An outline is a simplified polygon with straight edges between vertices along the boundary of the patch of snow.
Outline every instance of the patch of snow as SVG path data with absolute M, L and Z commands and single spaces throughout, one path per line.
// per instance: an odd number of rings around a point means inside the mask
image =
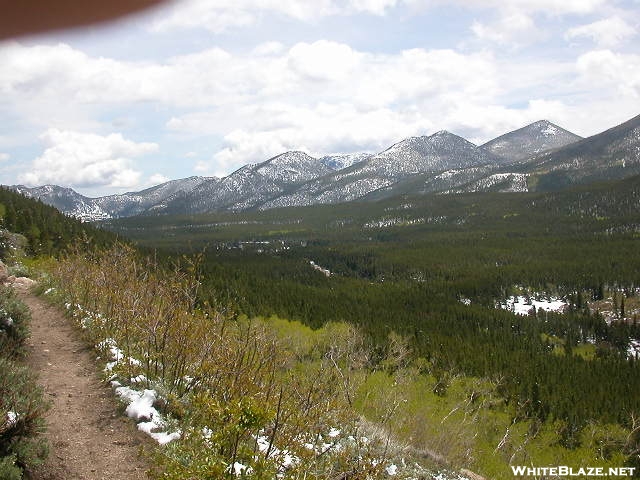
M 157 393 L 153 390 L 145 389 L 140 396 L 138 391 L 124 412 L 128 415 L 127 416 L 136 420 L 144 420 L 148 421 L 159 415 L 158 411 L 152 406 L 157 399 Z
M 147 377 L 144 375 L 142 374 L 138 375 L 138 376 L 130 378 L 130 383 L 140 383 L 147 382 Z
M 364 228 L 372 229 L 373 228 L 384 228 L 396 226 L 408 226 L 422 224 L 426 223 L 426 218 L 411 218 L 395 217 L 393 218 L 384 218 L 376 221 L 368 222 L 363 225 Z
M 113 338 L 108 338 L 103 341 L 97 344 L 96 348 L 100 350 L 104 349 L 108 349 L 110 356 L 111 361 L 106 364 L 105 368 L 105 372 L 111 372 L 116 365 L 122 362 L 125 358 L 124 352 L 117 346 L 117 342 Z M 128 361 L 129 365 L 135 366 L 139 366 L 143 364 L 139 360 L 129 356 Z
M 309 262 L 312 268 L 322 273 L 327 277 L 329 277 L 332 275 L 331 271 L 322 267 L 318 265 L 313 261 L 311 261 Z
M 627 357 L 636 359 L 640 358 L 640 340 L 636 339 L 630 339 L 628 348 L 627 349 Z
M 19 414 L 15 412 L 11 411 L 8 411 L 6 415 L 7 421 L 8 426 L 11 427 L 15 425 L 19 416 Z
M 168 443 L 181 437 L 181 432 L 154 431 L 166 428 L 166 423 L 160 414 L 153 405 L 158 398 L 155 390 L 146 389 L 140 392 L 126 386 L 117 386 L 114 391 L 127 405 L 125 412 L 127 416 L 137 421 L 143 420 L 138 425 L 138 429 L 152 437 L 157 442 L 162 445 Z M 112 385 L 119 385 L 119 382 L 112 382 Z
M 295 464 L 299 463 L 299 459 L 286 450 L 281 450 L 270 444 L 271 443 L 268 437 L 262 436 L 258 436 L 256 439 L 256 443 L 259 451 L 265 455 L 268 453 L 269 457 L 274 458 L 278 458 L 280 461 L 280 469 L 283 470 L 288 468 Z
M 568 304 L 567 302 L 561 299 L 552 297 L 545 300 L 536 300 L 532 298 L 528 301 L 526 297 L 522 296 L 513 296 L 506 299 L 505 303 L 498 303 L 497 307 L 514 312 L 515 314 L 522 315 L 528 315 L 534 306 L 536 310 L 541 310 L 557 312 L 562 312 Z
M 159 422 L 155 420 L 147 422 L 142 422 L 138 424 L 138 429 L 143 432 L 148 434 L 152 438 L 160 445 L 164 445 L 174 440 L 177 440 L 181 438 L 181 432 L 179 431 L 171 432 L 171 433 L 164 431 L 156 432 L 152 431 L 159 428 L 164 428 L 165 426 L 164 422 Z
M 229 466 L 228 469 L 227 469 L 229 473 L 232 473 L 237 476 L 244 475 L 249 475 L 253 472 L 252 468 L 242 464 L 238 462 L 233 463 L 235 464 Z

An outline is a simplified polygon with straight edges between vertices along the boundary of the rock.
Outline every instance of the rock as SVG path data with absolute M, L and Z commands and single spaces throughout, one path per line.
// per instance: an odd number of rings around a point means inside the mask
M 467 469 L 461 469 L 460 472 L 463 475 L 467 477 L 471 480 L 484 480 L 486 479 L 482 476 L 474 472 Z
M 19 286 L 28 287 L 26 288 L 33 286 L 36 282 L 33 280 L 27 277 L 19 277 L 15 279 L 13 283 L 18 285 Z
M 7 279 L 9 275 L 8 269 L 5 264 L 1 261 L 0 262 L 0 283 L 4 283 Z

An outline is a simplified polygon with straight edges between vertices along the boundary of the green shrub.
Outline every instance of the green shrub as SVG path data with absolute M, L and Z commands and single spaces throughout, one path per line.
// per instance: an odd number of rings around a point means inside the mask
M 12 455 L 0 459 L 0 477 L 4 480 L 22 480 L 22 469 L 16 465 L 16 455 Z
M 26 306 L 17 298 L 11 289 L 4 287 L 0 287 L 0 351 L 4 356 L 13 357 L 23 354 L 24 343 L 29 336 L 29 330 L 30 314 Z
M 47 446 L 41 435 L 44 431 L 44 416 L 49 406 L 43 398 L 43 393 L 41 388 L 37 386 L 35 379 L 26 367 L 21 366 L 10 360 L 0 357 L 0 473 L 12 471 L 11 464 L 21 468 L 31 467 L 40 464 L 47 455 Z M 0 474 L 0 478 L 6 478 Z

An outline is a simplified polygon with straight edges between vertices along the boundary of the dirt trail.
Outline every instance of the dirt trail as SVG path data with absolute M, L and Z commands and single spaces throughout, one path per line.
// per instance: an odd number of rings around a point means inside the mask
M 29 364 L 39 376 L 39 381 L 53 405 L 47 417 L 47 436 L 50 446 L 49 460 L 45 466 L 34 473 L 33 478 L 45 480 L 118 480 L 145 479 L 147 466 L 138 454 L 141 445 L 148 442 L 148 437 L 136 430 L 135 424 L 118 412 L 117 401 L 109 387 L 100 381 L 95 364 L 95 354 L 83 342 L 68 320 L 58 310 L 22 288 L 16 289 L 29 308 L 32 316 Z

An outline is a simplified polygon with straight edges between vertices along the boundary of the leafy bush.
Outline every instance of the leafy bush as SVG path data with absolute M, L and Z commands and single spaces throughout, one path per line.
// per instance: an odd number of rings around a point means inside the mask
M 44 415 L 48 408 L 48 403 L 44 401 L 42 389 L 36 385 L 35 379 L 26 367 L 21 366 L 8 359 L 0 357 L 0 478 L 12 478 L 17 468 L 32 467 L 41 463 L 48 453 L 47 445 L 41 435 L 44 431 Z
M 0 478 L 10 480 L 22 478 L 23 469 L 38 465 L 45 459 L 48 451 L 46 442 L 41 436 L 44 430 L 44 415 L 48 408 L 48 403 L 44 401 L 41 388 L 37 386 L 35 378 L 26 367 L 17 364 L 12 360 L 24 354 L 24 342 L 28 338 L 30 315 L 28 309 L 15 295 L 12 289 L 0 287 Z
M 0 459 L 0 478 L 7 480 L 21 480 L 22 476 L 22 469 L 16 465 L 16 455 L 12 455 Z
M 197 301 L 197 291 L 200 284 L 192 264 L 167 272 L 126 245 L 119 245 L 106 251 L 87 254 L 81 251 L 59 262 L 51 273 L 57 291 L 64 299 L 88 339 L 105 350 L 118 348 L 123 361 L 113 370 L 122 380 L 141 375 L 164 397 L 166 411 L 180 412 L 181 439 L 170 444 L 155 455 L 152 477 L 165 479 L 233 477 L 233 472 L 252 472 L 253 478 L 329 478 L 347 474 L 351 478 L 372 478 L 384 468 L 385 448 L 377 441 L 363 442 L 359 415 L 352 406 L 354 395 L 363 377 L 368 358 L 362 337 L 354 327 L 343 324 L 329 324 L 319 331 L 281 338 L 267 320 L 245 318 L 230 318 Z M 296 327 L 279 322 L 279 329 L 285 331 Z
M 26 306 L 16 298 L 15 293 L 9 288 L 0 286 L 0 352 L 7 357 L 15 357 L 23 354 L 24 342 L 29 336 L 29 329 L 30 315 Z

